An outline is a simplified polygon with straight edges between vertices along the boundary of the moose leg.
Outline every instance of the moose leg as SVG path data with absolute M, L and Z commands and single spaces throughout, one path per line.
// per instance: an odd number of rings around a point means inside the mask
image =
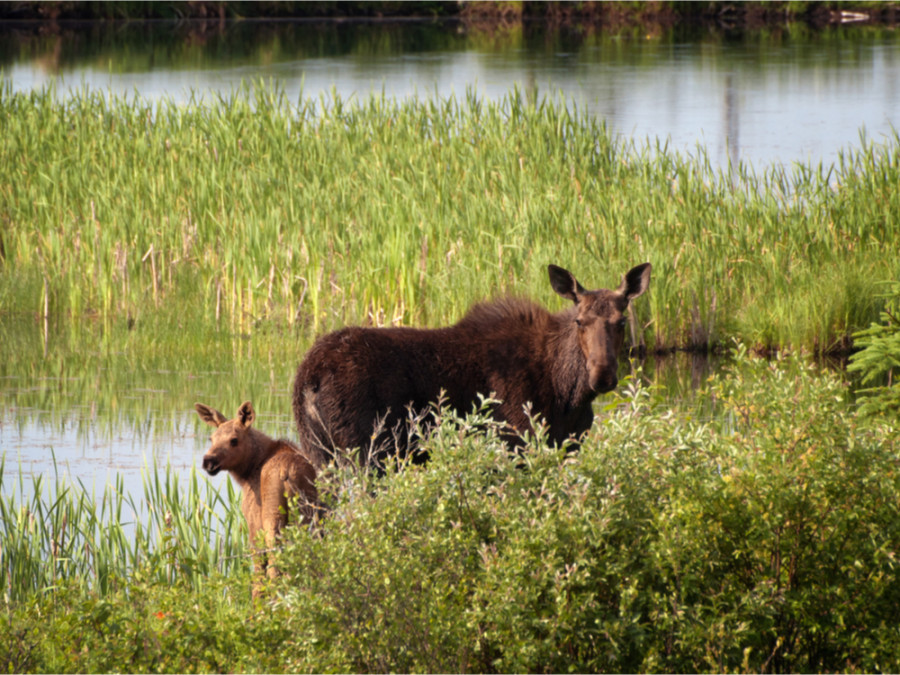
M 283 527 L 287 524 L 287 498 L 283 490 L 273 490 L 263 497 L 263 528 L 265 535 L 265 547 L 270 553 L 276 546 L 278 535 Z M 269 563 L 265 571 L 268 578 L 276 578 L 279 573 L 274 564 Z
M 267 567 L 267 560 L 266 545 L 263 540 L 262 528 L 251 528 L 249 539 L 252 563 L 251 584 L 252 597 L 255 599 L 262 596 L 262 582 L 265 578 Z

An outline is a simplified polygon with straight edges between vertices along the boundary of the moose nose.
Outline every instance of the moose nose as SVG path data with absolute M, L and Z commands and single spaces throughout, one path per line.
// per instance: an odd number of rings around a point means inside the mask
M 594 373 L 590 383 L 592 390 L 597 393 L 606 393 L 615 389 L 618 383 L 617 375 L 615 370 L 606 368 Z
M 202 468 L 208 473 L 214 477 L 220 470 L 220 466 L 218 460 L 211 456 L 204 456 L 202 462 Z
M 605 374 L 600 380 L 598 390 L 600 393 L 604 393 L 614 390 L 618 383 L 618 379 L 615 373 Z

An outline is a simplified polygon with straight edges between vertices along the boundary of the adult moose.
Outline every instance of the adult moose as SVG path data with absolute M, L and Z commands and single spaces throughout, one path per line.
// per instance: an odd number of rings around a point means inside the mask
M 444 393 L 444 401 L 462 415 L 471 411 L 480 394 L 500 399 L 492 414 L 519 435 L 531 430 L 526 404 L 548 424 L 549 440 L 558 444 L 570 437 L 580 438 L 593 422 L 592 400 L 617 386 L 617 358 L 623 342 L 626 310 L 630 301 L 644 293 L 650 282 L 651 264 L 646 262 L 627 271 L 618 289 L 585 290 L 572 273 L 553 264 L 548 267 L 550 282 L 555 291 L 574 305 L 555 315 L 533 302 L 511 298 L 475 305 L 456 325 L 436 329 L 348 327 L 318 338 L 298 368 L 293 389 L 293 408 L 301 445 L 318 467 L 333 459 L 336 449 L 359 449 L 359 463 L 379 462 L 387 453 L 404 450 L 390 447 L 391 435 L 403 424 L 408 408 L 422 413 Z M 373 457 L 370 448 L 380 449 Z

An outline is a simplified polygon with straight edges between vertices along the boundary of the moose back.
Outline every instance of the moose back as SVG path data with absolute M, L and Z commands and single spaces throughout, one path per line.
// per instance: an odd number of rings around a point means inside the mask
M 390 447 L 410 410 L 420 413 L 438 400 L 444 391 L 444 401 L 461 414 L 471 412 L 480 394 L 500 400 L 492 414 L 521 435 L 531 430 L 526 404 L 546 422 L 550 441 L 557 443 L 582 435 L 593 424 L 592 400 L 617 386 L 617 357 L 623 343 L 626 310 L 630 301 L 644 293 L 649 286 L 651 265 L 646 262 L 627 271 L 618 289 L 585 290 L 571 272 L 551 264 L 548 268 L 550 282 L 555 292 L 573 303 L 566 310 L 553 314 L 534 302 L 511 298 L 475 305 L 456 325 L 437 329 L 348 327 L 318 338 L 298 368 L 293 388 L 293 408 L 301 446 L 319 467 L 334 458 L 336 449 L 358 449 L 360 464 L 376 461 L 388 453 L 406 451 L 401 447 Z

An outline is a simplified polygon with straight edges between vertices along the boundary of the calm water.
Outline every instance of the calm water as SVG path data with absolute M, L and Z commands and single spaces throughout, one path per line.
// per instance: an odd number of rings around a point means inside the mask
M 875 141 L 897 128 L 900 105 L 900 40 L 892 29 L 847 25 L 813 31 L 800 24 L 746 34 L 706 28 L 649 34 L 639 29 L 616 34 L 549 31 L 536 27 L 489 34 L 455 24 L 243 23 L 166 25 L 162 24 L 72 28 L 55 37 L 6 30 L 7 47 L 0 52 L 0 65 L 15 90 L 29 90 L 55 83 L 63 93 L 85 87 L 151 99 L 166 97 L 183 102 L 200 95 L 210 101 L 249 80 L 263 78 L 279 82 L 293 99 L 338 93 L 344 99 L 382 91 L 390 97 L 464 96 L 469 89 L 490 100 L 503 96 L 514 86 L 538 96 L 562 94 L 574 104 L 607 121 L 610 128 L 628 138 L 670 140 L 670 146 L 689 153 L 702 144 L 715 165 L 744 160 L 759 168 L 775 162 L 833 162 L 842 148 L 858 144 L 861 128 Z
M 194 466 L 198 470 L 211 430 L 198 419 L 192 405 L 197 402 L 208 403 L 231 418 L 242 401 L 251 399 L 258 414 L 257 427 L 275 437 L 295 437 L 291 406 L 292 376 L 305 348 L 288 346 L 271 351 L 258 349 L 253 340 L 223 338 L 200 354 L 144 355 L 126 349 L 108 352 L 95 346 L 102 340 L 95 326 L 72 336 L 50 331 L 48 356 L 44 356 L 42 327 L 30 317 L 24 320 L 3 319 L 0 332 L 0 453 L 7 457 L 2 494 L 18 493 L 17 475 L 46 477 L 52 481 L 55 470 L 100 492 L 116 473 L 122 475 L 125 489 L 132 494 L 142 494 L 142 472 L 148 467 L 169 465 L 184 479 Z M 648 359 L 644 364 L 644 378 L 661 386 L 671 400 L 687 399 L 719 365 L 715 360 L 681 354 L 661 360 Z M 227 479 L 224 474 L 210 479 L 216 485 Z M 628 365 L 620 365 L 620 379 L 628 373 Z M 598 400 L 599 406 L 611 399 L 606 395 Z
M 56 35 L 29 27 L 0 25 L 0 71 L 15 92 L 55 86 L 62 97 L 85 87 L 146 99 L 213 100 L 247 81 L 262 78 L 280 83 L 291 99 L 337 95 L 359 99 L 374 91 L 392 97 L 465 96 L 468 90 L 493 100 L 518 87 L 529 97 L 564 95 L 569 102 L 606 121 L 613 131 L 639 142 L 649 139 L 692 154 L 702 145 L 715 166 L 745 160 L 759 170 L 775 162 L 834 162 L 842 148 L 858 145 L 861 131 L 876 142 L 900 123 L 900 42 L 892 29 L 840 25 L 816 33 L 802 26 L 745 34 L 709 29 L 650 34 L 637 30 L 616 34 L 545 31 L 537 27 L 498 33 L 479 32 L 457 24 L 248 23 L 69 26 Z M 41 351 L 41 331 L 34 325 L 14 326 L 3 316 L 0 379 L 0 453 L 6 453 L 7 480 L 19 465 L 25 474 L 52 474 L 54 457 L 64 471 L 87 484 L 104 484 L 112 472 L 124 474 L 126 489 L 139 492 L 143 465 L 171 463 L 181 474 L 198 465 L 209 433 L 196 420 L 191 407 L 197 399 L 231 413 L 244 398 L 253 398 L 261 415 L 261 427 L 273 435 L 291 435 L 289 386 L 296 360 L 251 359 L 193 371 L 162 363 L 149 366 L 127 356 L 103 358 Z M 652 375 L 678 395 L 703 378 L 706 366 L 685 360 Z
M 142 492 L 142 472 L 149 467 L 170 465 L 180 477 L 187 477 L 192 467 L 198 468 L 212 429 L 200 423 L 192 405 L 199 401 L 232 415 L 243 400 L 252 400 L 258 413 L 257 427 L 276 437 L 292 435 L 290 388 L 299 353 L 292 357 L 289 346 L 276 353 L 258 353 L 252 340 L 221 338 L 192 351 L 149 353 L 130 348 L 123 330 L 104 337 L 102 327 L 88 324 L 72 331 L 55 324 L 45 337 L 42 326 L 30 317 L 4 317 L 0 329 L 0 452 L 7 459 L 2 493 L 18 492 L 16 475 L 43 476 L 53 482 L 54 470 L 99 491 L 116 474 L 122 475 L 125 489 L 135 495 Z M 224 475 L 211 480 L 216 484 L 225 480 Z M 112 348 L 100 346 L 107 339 Z M 164 341 L 176 342 L 170 335 Z

